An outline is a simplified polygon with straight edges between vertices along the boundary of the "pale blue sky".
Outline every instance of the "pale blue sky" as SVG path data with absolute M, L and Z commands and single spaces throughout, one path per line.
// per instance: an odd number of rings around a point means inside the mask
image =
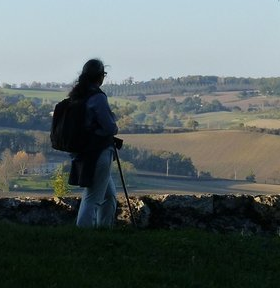
M 189 75 L 204 75 L 258 77 L 280 76 L 280 1 L 274 0 L 98 0 L 0 0 L 0 82 L 17 83 L 37 81 L 71 82 L 75 80 L 85 61 L 94 57 L 102 59 L 106 64 L 110 65 L 108 79 L 119 82 L 131 75 L 138 81 L 161 77 L 177 77 Z

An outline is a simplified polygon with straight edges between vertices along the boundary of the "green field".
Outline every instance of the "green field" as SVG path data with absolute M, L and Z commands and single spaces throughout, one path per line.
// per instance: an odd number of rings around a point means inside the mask
M 239 112 L 227 112 L 223 111 L 221 112 L 217 112 L 198 114 L 193 115 L 192 118 L 198 122 L 199 124 L 199 129 L 227 129 L 239 127 L 241 123 L 242 124 L 246 125 L 247 122 L 252 121 L 258 119 L 258 114 Z
M 20 225 L 0 222 L 0 264 L 1 288 L 23 287 L 28 288 L 43 287 L 64 287 L 137 288 L 177 288 L 181 287 L 196 288 L 200 287 L 215 288 L 275 288 L 279 286 L 280 276 L 280 238 L 276 236 L 243 236 L 239 234 L 223 234 L 190 229 L 184 230 L 146 230 L 116 229 L 111 231 L 84 229 L 79 229 L 73 226 L 44 227 Z
M 121 135 L 125 140 L 126 143 L 149 149 L 165 150 L 184 154 L 192 159 L 198 170 L 208 171 L 215 177 L 243 179 L 252 171 L 256 174 L 257 181 L 271 183 L 280 183 L 280 163 L 278 155 L 280 150 L 280 137 L 276 136 L 239 131 L 229 130 L 242 124 L 247 125 L 255 125 L 259 127 L 280 127 L 279 120 L 258 119 L 267 112 L 259 113 L 231 112 L 217 112 L 192 115 L 191 117 L 199 122 L 199 129 L 204 129 L 207 131 L 199 131 L 194 133 L 180 134 L 157 134 L 125 135 Z M 2 89 L 3 93 L 21 93 L 28 97 L 36 97 L 50 99 L 55 101 L 59 101 L 66 96 L 66 92 L 30 90 Z M 136 105 L 140 102 L 118 97 L 110 97 L 108 102 L 122 106 L 128 103 L 135 103 Z M 227 101 L 231 101 L 236 100 L 236 92 L 228 95 L 220 95 L 212 96 Z M 211 131 L 211 129 L 229 129 L 218 131 Z
M 280 136 L 234 130 L 218 130 L 216 131 L 200 131 L 188 133 L 170 134 L 124 134 L 119 136 L 124 139 L 125 143 L 141 148 L 156 150 L 163 150 L 181 153 L 191 158 L 194 164 L 199 170 L 211 172 L 212 176 L 232 179 L 236 178 L 242 180 L 253 170 L 256 175 L 257 182 L 279 183 L 280 173 L 280 160 L 279 156 L 280 146 Z
M 17 94 L 22 94 L 26 97 L 34 97 L 42 99 L 47 99 L 53 101 L 59 101 L 65 98 L 67 94 L 67 92 L 65 91 L 51 91 L 37 90 L 33 90 L 25 89 L 27 90 L 15 89 L 2 89 L 0 90 L 6 94 L 12 94 L 10 95 Z
M 33 90 L 25 89 L 27 90 L 21 89 L 5 89 L 3 88 L 0 90 L 6 94 L 14 95 L 12 94 L 21 94 L 25 96 L 26 97 L 34 97 L 42 99 L 47 99 L 56 102 L 60 101 L 66 97 L 68 93 L 67 91 L 51 91 L 37 90 Z M 109 97 L 109 102 L 112 104 L 116 104 L 122 106 L 126 105 L 126 103 L 132 103 L 136 104 L 138 102 L 135 100 L 130 100 L 125 98 L 119 97 Z
M 40 190 L 44 190 L 49 191 L 47 190 L 53 189 L 53 181 L 52 176 L 29 175 L 25 175 L 23 176 L 19 176 L 15 178 L 12 180 L 13 186 L 16 185 L 16 189 L 14 188 L 13 190 L 22 190 L 20 191 L 28 190 L 32 190 L 36 191 Z
M 223 111 L 221 112 L 214 112 L 210 113 L 196 114 L 191 116 L 194 120 L 198 121 L 199 125 L 198 129 L 228 129 L 237 128 L 241 126 L 255 126 L 261 128 L 276 129 L 280 129 L 280 119 L 269 119 L 269 116 L 268 112 L 257 112 L 253 113 L 239 112 L 227 112 Z M 267 117 L 268 119 L 262 119 Z

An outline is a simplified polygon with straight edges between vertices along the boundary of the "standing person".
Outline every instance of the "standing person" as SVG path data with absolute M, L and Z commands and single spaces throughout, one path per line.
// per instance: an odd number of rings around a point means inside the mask
M 79 227 L 112 227 L 114 221 L 117 203 L 116 198 L 116 188 L 111 176 L 111 167 L 114 155 L 114 147 L 113 136 L 117 134 L 118 129 L 114 115 L 109 106 L 106 94 L 100 88 L 107 73 L 104 70 L 104 64 L 98 59 L 92 59 L 85 63 L 85 64 L 76 84 L 68 95 L 73 100 L 87 97 L 86 103 L 85 124 L 87 129 L 89 129 L 93 140 L 89 144 L 89 149 L 82 153 L 72 155 L 72 162 L 69 180 L 69 184 L 76 182 L 82 187 L 85 187 L 80 204 L 76 225 Z

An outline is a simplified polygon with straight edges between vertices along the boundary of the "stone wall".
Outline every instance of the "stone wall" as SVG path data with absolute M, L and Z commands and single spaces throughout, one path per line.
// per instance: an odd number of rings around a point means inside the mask
M 138 227 L 141 228 L 153 228 L 176 229 L 190 227 L 200 228 L 215 231 L 237 231 L 241 233 L 254 233 L 258 234 L 267 233 L 280 233 L 280 195 L 262 196 L 255 196 L 243 195 L 239 196 L 229 195 L 203 195 L 199 196 L 177 195 L 146 195 L 144 196 L 130 197 L 130 201 Z M 4 220 L 19 223 L 41 225 L 60 225 L 69 224 L 74 225 L 80 201 L 80 198 L 69 197 L 64 198 L 43 198 L 39 199 L 27 198 L 0 198 L 0 220 Z M 119 197 L 116 221 L 116 226 L 124 226 L 131 225 L 130 215 L 125 197 Z

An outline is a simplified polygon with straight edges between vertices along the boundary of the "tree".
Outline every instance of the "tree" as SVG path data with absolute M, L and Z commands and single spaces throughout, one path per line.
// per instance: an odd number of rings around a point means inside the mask
M 182 127 L 182 123 L 181 122 L 175 114 L 172 118 L 167 118 L 164 124 L 166 125 L 164 126 L 171 127 Z
M 38 109 L 35 106 L 33 102 L 29 99 L 23 99 L 25 100 L 20 100 L 15 107 L 15 109 L 17 121 L 19 123 L 31 125 L 33 124 L 32 122 L 34 119 Z
M 2 86 L 2 87 L 7 89 L 11 89 L 12 86 L 11 85 L 7 83 L 3 83 Z
M 135 168 L 140 170 L 157 172 L 164 173 L 166 172 L 167 160 L 169 161 L 169 173 L 176 175 L 186 175 L 191 176 L 196 175 L 196 169 L 193 164 L 190 158 L 188 158 L 178 153 L 174 153 L 167 151 L 151 151 L 140 149 L 126 145 L 125 144 L 123 148 L 120 152 L 120 155 L 123 161 L 131 162 L 135 167 Z
M 25 83 L 21 83 L 20 86 L 21 89 L 27 89 L 30 87 Z
M 70 187 L 68 183 L 68 173 L 63 172 L 63 165 L 59 165 L 55 173 L 54 178 L 53 184 L 54 192 L 54 196 L 59 197 L 63 197 L 67 195 L 70 191 Z
M 37 153 L 33 156 L 30 155 L 29 157 L 30 159 L 30 166 L 32 166 L 32 168 L 35 172 L 37 169 L 38 173 L 39 171 L 42 172 L 42 163 L 43 165 L 46 161 L 46 159 L 42 152 L 39 152 Z
M 215 100 L 212 101 L 211 104 L 212 111 L 216 111 L 214 112 L 225 110 L 225 108 L 221 103 L 221 102 L 215 99 Z
M 125 115 L 125 116 L 118 120 L 118 122 L 117 122 L 120 129 L 121 130 L 125 130 L 130 128 L 134 123 L 134 121 L 132 117 L 130 116 Z
M 128 185 L 134 182 L 134 176 L 136 172 L 136 170 L 134 166 L 131 162 L 128 162 L 120 160 L 121 166 L 122 171 L 125 176 L 125 180 Z M 112 171 L 112 172 L 114 176 L 114 180 L 117 185 L 122 185 L 119 173 L 118 166 L 115 161 L 113 164 Z
M 142 102 L 146 101 L 146 96 L 143 94 L 139 94 L 139 96 L 137 98 L 138 101 Z
M 9 149 L 5 149 L 1 156 L 0 169 L 0 185 L 1 189 L 5 192 L 8 192 L 9 190 L 11 180 L 15 173 L 13 162 L 13 158 L 10 150 Z
M 124 84 L 128 85 L 132 85 L 134 82 L 134 77 L 131 76 L 129 77 L 128 78 L 124 80 Z
M 197 130 L 196 129 L 199 125 L 199 124 L 196 120 L 192 119 L 189 119 L 187 123 L 187 127 L 192 128 L 193 130 Z
M 38 165 L 39 166 L 45 163 L 46 161 L 46 159 L 42 152 L 37 152 L 39 153 L 36 153 L 34 157 L 34 161 L 35 165 Z
M 30 161 L 30 158 L 28 154 L 24 151 L 20 151 L 15 154 L 13 158 L 13 162 L 16 170 L 17 170 L 20 175 L 24 175 L 27 169 L 28 165 Z
M 255 183 L 256 182 L 255 178 L 256 180 L 256 176 L 253 170 L 251 170 L 248 175 L 247 175 L 245 179 L 246 179 L 246 181 Z
M 21 150 L 29 151 L 33 151 L 35 148 L 36 143 L 35 141 L 35 137 L 32 135 L 25 132 L 26 133 L 15 131 L 4 131 L 0 132 L 0 151 L 4 151 L 8 147 L 11 151 L 13 153 L 17 152 Z
M 39 88 L 40 89 L 42 85 L 41 84 L 40 82 L 33 81 L 30 86 L 30 88 L 34 89 L 38 89 Z
M 201 179 L 211 179 L 212 177 L 210 172 L 208 171 L 199 171 L 198 174 L 198 178 Z
M 136 113 L 133 118 L 134 118 L 135 123 L 139 124 L 138 123 L 142 124 L 144 121 L 146 117 L 146 114 L 142 112 L 138 112 L 140 113 Z

